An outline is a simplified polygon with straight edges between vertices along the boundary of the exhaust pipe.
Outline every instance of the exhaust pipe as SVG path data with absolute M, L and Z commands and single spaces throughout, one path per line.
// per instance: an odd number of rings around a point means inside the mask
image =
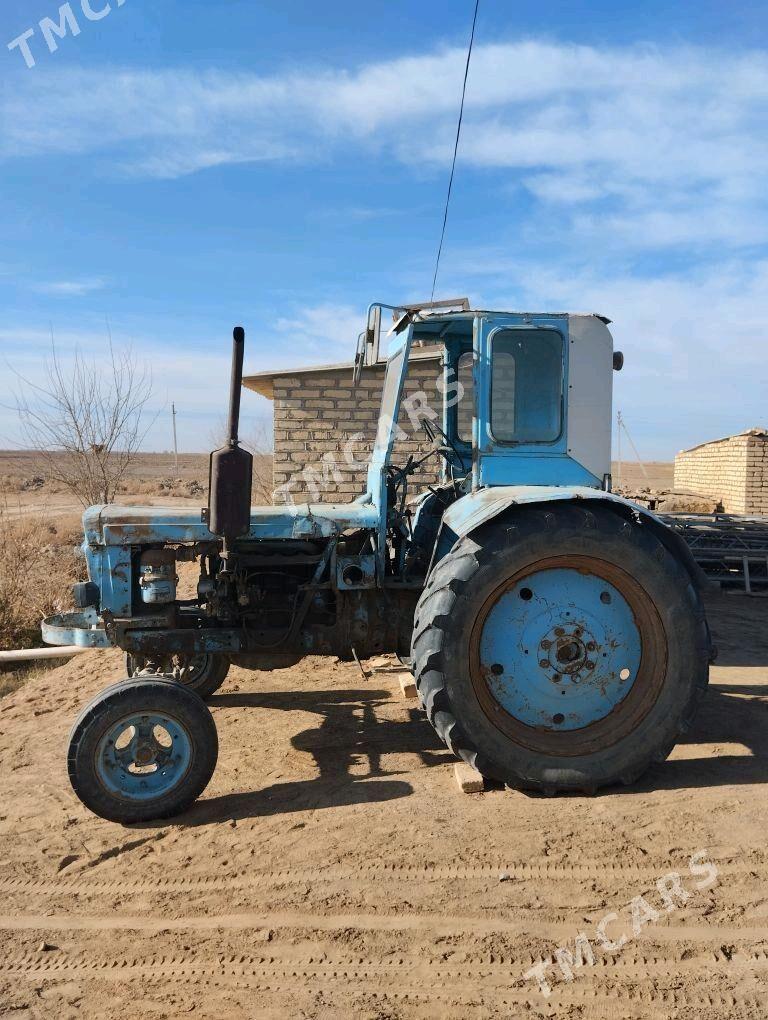
M 209 532 L 223 539 L 223 558 L 228 561 L 233 540 L 247 533 L 250 527 L 253 456 L 240 447 L 238 438 L 245 335 L 243 328 L 239 326 L 233 330 L 233 351 L 227 438 L 226 445 L 211 453 L 209 468 L 209 495 L 207 520 Z

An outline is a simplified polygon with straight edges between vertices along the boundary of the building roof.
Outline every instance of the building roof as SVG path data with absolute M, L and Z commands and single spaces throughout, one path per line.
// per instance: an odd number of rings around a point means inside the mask
M 679 453 L 686 453 L 694 451 L 710 445 L 715 445 L 729 441 L 740 436 L 752 436 L 768 440 L 768 429 L 760 427 L 754 427 L 735 434 L 698 444 L 691 448 L 684 449 Z
M 253 373 L 243 377 L 243 386 L 269 399 L 274 399 L 274 380 L 281 378 L 300 378 L 306 375 L 329 372 L 349 371 L 350 377 L 354 366 L 351 362 L 335 363 L 296 367 Z M 411 350 L 410 360 L 428 360 L 440 358 L 443 350 L 438 349 L 430 350 Z M 380 365 L 384 365 L 383 360 Z

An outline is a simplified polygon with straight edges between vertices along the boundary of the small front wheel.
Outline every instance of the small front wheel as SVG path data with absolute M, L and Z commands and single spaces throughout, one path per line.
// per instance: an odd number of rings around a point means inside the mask
M 216 728 L 210 712 L 198 695 L 181 685 L 164 679 L 137 678 L 121 682 L 101 692 L 82 712 L 71 730 L 68 757 L 68 772 L 74 792 L 91 811 L 103 818 L 125 824 L 164 818 L 183 812 L 199 797 L 210 781 L 217 761 L 218 743 Z

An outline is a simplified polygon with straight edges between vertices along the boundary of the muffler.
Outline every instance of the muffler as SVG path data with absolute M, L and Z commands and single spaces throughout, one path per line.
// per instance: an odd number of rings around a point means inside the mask
M 209 532 L 223 539 L 223 558 L 228 561 L 233 540 L 246 534 L 250 528 L 253 456 L 240 446 L 238 436 L 245 336 L 244 329 L 238 325 L 233 332 L 233 355 L 228 424 L 226 445 L 211 453 L 209 469 L 209 496 L 207 521 Z

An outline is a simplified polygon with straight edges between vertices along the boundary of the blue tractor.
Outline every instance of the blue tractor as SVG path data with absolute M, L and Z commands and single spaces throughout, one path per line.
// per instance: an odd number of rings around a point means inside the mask
M 393 651 L 410 664 L 427 718 L 448 747 L 482 774 L 503 783 L 548 794 L 633 782 L 651 763 L 663 761 L 688 727 L 706 687 L 712 647 L 700 593 L 705 582 L 685 543 L 650 512 L 610 493 L 612 372 L 622 366 L 605 318 L 595 315 L 472 311 L 464 301 L 400 307 L 372 305 L 355 361 L 355 378 L 371 362 L 386 361 L 378 431 L 368 471 L 366 492 L 352 503 L 250 507 L 252 457 L 237 443 L 244 333 L 235 329 L 228 444 L 211 455 L 209 504 L 203 512 L 99 506 L 86 510 L 84 524 L 89 580 L 75 587 L 77 611 L 43 622 L 48 643 L 121 648 L 127 653 L 129 678 L 103 691 L 82 711 L 71 732 L 68 763 L 72 786 L 85 805 L 102 817 L 126 823 L 172 816 L 189 807 L 211 780 L 217 757 L 217 733 L 204 699 L 221 685 L 231 662 L 265 670 L 294 663 L 309 654 L 353 658 Z M 422 418 L 434 456 L 442 459 L 442 482 L 411 499 L 407 489 L 421 461 L 392 462 L 404 382 L 413 345 L 440 347 L 444 377 L 442 415 Z M 195 598 L 177 597 L 177 565 L 184 561 L 200 566 Z M 459 363 L 471 366 L 472 408 L 456 400 Z M 393 325 L 378 356 L 383 308 L 392 312 Z

